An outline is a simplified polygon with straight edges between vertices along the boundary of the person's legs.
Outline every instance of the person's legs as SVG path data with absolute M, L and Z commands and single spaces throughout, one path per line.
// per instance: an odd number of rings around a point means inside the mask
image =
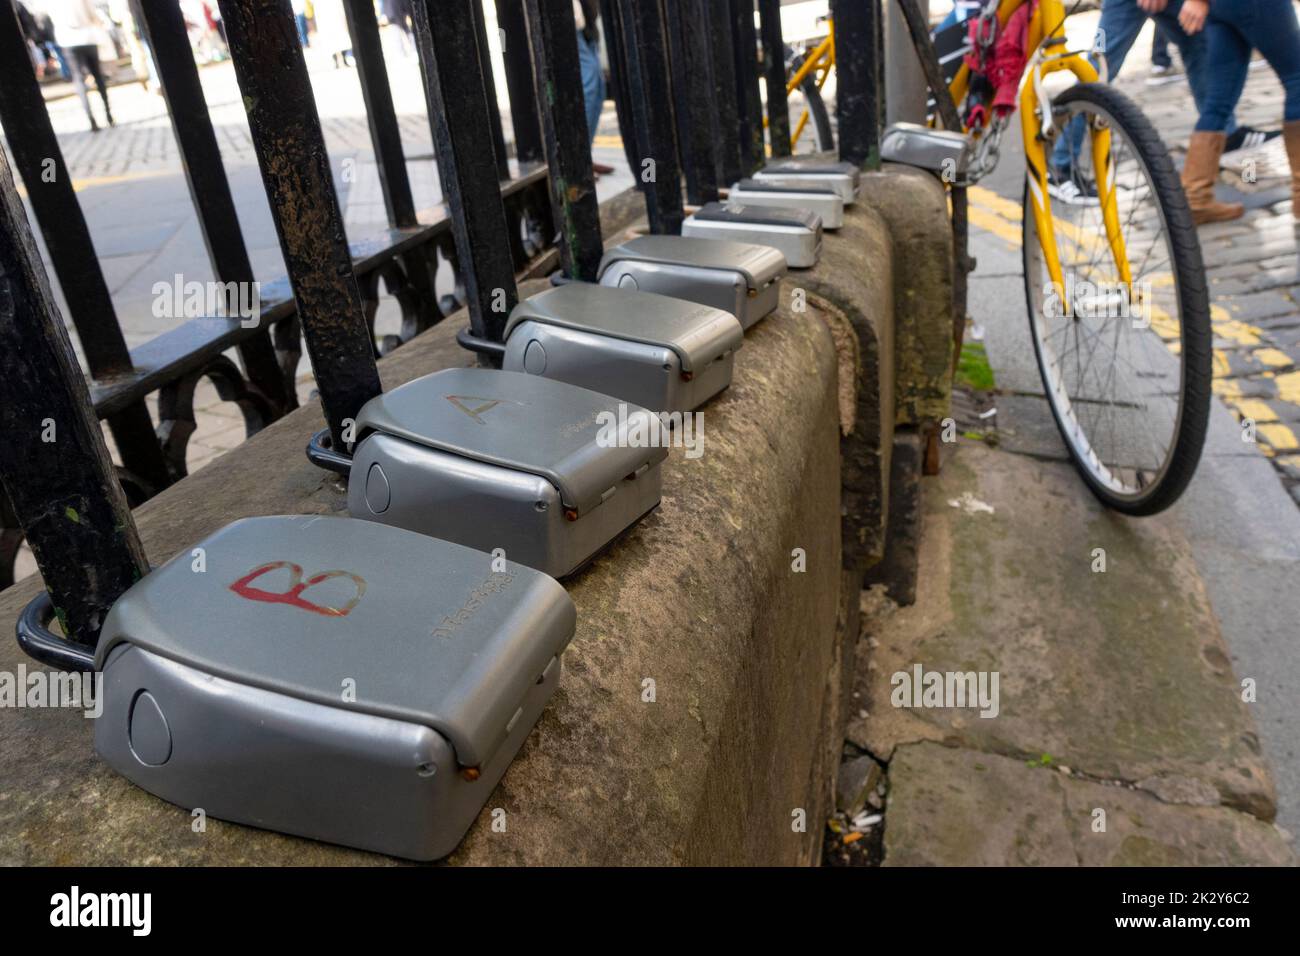
M 1289 0 L 1257 0 L 1246 7 L 1240 3 L 1228 3 L 1223 14 L 1251 46 L 1258 49 L 1278 77 L 1285 93 L 1283 138 L 1291 168 L 1293 215 L 1300 209 L 1300 25 Z
M 94 79 L 104 106 L 107 121 L 110 126 L 115 125 L 109 102 L 108 86 L 104 76 L 97 48 L 92 46 L 84 47 L 85 53 L 85 63 L 88 71 Z
M 92 132 L 98 130 L 98 125 L 93 114 L 87 93 L 84 76 L 88 69 L 82 55 L 87 47 L 67 47 L 64 50 L 76 94 L 88 118 Z
M 1220 16 L 1219 6 L 1226 8 L 1232 5 L 1233 0 L 1215 0 L 1204 28 L 1207 60 L 1214 68 L 1205 70 L 1202 101 L 1195 130 L 1207 132 L 1222 132 L 1226 130 L 1227 120 L 1238 102 L 1247 77 L 1251 46 L 1230 20 Z
M 1205 84 L 1209 61 L 1206 52 L 1206 37 L 1204 29 L 1191 37 L 1184 31 L 1177 20 L 1183 0 L 1171 0 L 1166 9 L 1155 17 L 1157 27 L 1178 47 L 1190 91 L 1199 114 L 1203 104 Z M 1224 127 L 1225 133 L 1230 137 L 1238 128 L 1234 112 L 1230 112 Z
M 53 44 L 53 49 L 59 66 L 60 72 L 65 80 L 72 81 L 72 70 L 65 51 L 59 44 Z
M 1258 50 L 1274 71 L 1283 87 L 1285 95 L 1284 118 L 1287 122 L 1300 120 L 1300 27 L 1290 0 L 1252 0 L 1249 4 L 1238 0 L 1228 4 L 1227 12 L 1232 16 L 1232 23 L 1250 46 Z
M 593 44 L 579 31 L 578 38 L 579 57 L 586 115 L 590 140 L 594 141 L 605 97 L 605 85 L 598 54 Z
M 1170 41 L 1158 24 L 1153 32 L 1153 38 L 1151 54 L 1152 66 L 1166 72 L 1173 67 L 1171 55 L 1169 51 Z
M 1107 79 L 1112 80 L 1117 76 L 1127 55 L 1146 21 L 1147 15 L 1138 5 L 1136 0 L 1103 0 L 1098 29 L 1096 46 L 1104 55 L 1107 67 Z M 1071 123 L 1064 134 L 1058 137 L 1051 156 L 1050 165 L 1063 172 L 1071 169 L 1073 156 L 1077 156 L 1085 135 L 1085 127 L 1081 117 Z M 1094 56 L 1090 60 L 1100 69 L 1098 58 Z
M 1214 68 L 1206 72 L 1203 102 L 1197 123 L 1190 139 L 1181 179 L 1194 222 L 1198 224 L 1236 219 L 1243 214 L 1242 204 L 1218 202 L 1214 194 L 1225 137 L 1224 128 L 1245 83 L 1251 47 L 1233 26 L 1217 15 L 1219 6 L 1229 4 L 1232 0 L 1215 0 L 1205 27 L 1206 56 Z

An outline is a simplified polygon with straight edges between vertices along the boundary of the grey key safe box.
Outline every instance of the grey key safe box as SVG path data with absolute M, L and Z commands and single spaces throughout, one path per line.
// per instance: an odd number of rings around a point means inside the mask
M 666 447 L 637 447 L 625 439 L 650 433 L 650 413 L 627 402 L 572 385 L 522 373 L 458 367 L 435 372 L 369 400 L 357 416 L 347 504 L 352 516 L 399 527 L 489 552 L 502 548 L 507 558 L 560 578 L 575 571 L 607 544 L 659 504 L 662 484 L 660 465 L 668 453 Z
M 769 162 L 753 176 L 756 181 L 777 186 L 812 186 L 831 189 L 839 195 L 846 205 L 854 203 L 858 199 L 861 173 L 858 167 L 849 162 L 839 162 L 807 157 L 791 157 Z
M 716 308 L 658 294 L 615 289 L 574 281 L 539 293 L 517 304 L 507 322 L 503 368 L 564 381 L 622 399 L 655 412 L 680 412 L 694 409 L 731 384 L 735 352 L 743 344 L 743 329 L 736 316 Z
M 881 139 L 881 155 L 883 160 L 915 166 L 942 175 L 948 175 L 958 185 L 966 183 L 973 152 L 971 139 L 961 132 L 931 128 L 911 122 L 896 122 L 887 127 Z
M 564 588 L 547 576 L 513 563 L 494 573 L 491 555 L 384 525 L 333 517 L 279 516 L 239 520 L 204 540 L 205 569 L 196 572 L 189 548 L 136 583 L 113 605 L 102 630 L 94 665 L 103 672 L 103 712 L 95 722 L 95 749 L 113 769 L 162 799 L 216 818 L 416 860 L 438 859 L 452 851 L 480 812 L 558 685 L 561 653 L 575 632 L 576 611 Z
M 744 204 L 755 204 L 810 211 L 819 216 L 824 229 L 833 230 L 842 227 L 844 219 L 844 200 L 833 189 L 807 184 L 776 185 L 768 182 L 751 178 L 741 180 L 732 185 L 728 195 L 729 201 Z
M 807 268 L 815 265 L 820 253 L 822 240 L 822 225 L 819 216 L 807 210 L 743 204 L 736 202 L 712 202 L 705 205 L 684 220 L 682 236 L 731 240 L 770 246 L 781 252 L 790 268 Z
M 746 331 L 778 306 L 781 279 L 787 270 L 784 256 L 773 247 L 739 242 L 678 236 L 646 235 L 631 239 L 605 252 L 600 265 L 599 282 L 603 286 L 662 294 L 718 308 L 735 316 Z

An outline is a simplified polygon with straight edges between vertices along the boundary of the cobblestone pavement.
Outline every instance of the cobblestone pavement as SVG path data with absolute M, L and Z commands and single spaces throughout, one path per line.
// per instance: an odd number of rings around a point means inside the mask
M 1296 503 L 1300 504 L 1300 302 L 1300 244 L 1290 202 L 1287 161 L 1280 139 L 1232 160 L 1221 174 L 1219 197 L 1236 199 L 1248 206 L 1244 219 L 1199 227 L 1199 237 L 1211 291 L 1214 340 L 1214 392 L 1244 424 L 1253 423 L 1257 449 L 1270 458 Z M 1157 128 L 1179 167 L 1197 115 L 1183 75 L 1156 86 L 1149 82 L 1150 25 L 1134 45 L 1116 85 L 1137 102 Z M 1283 91 L 1273 72 L 1258 58 L 1253 64 L 1238 110 L 1239 122 L 1272 130 L 1281 124 Z M 1016 248 L 1021 242 L 1021 202 L 980 187 L 971 190 L 972 223 Z M 1096 14 L 1071 18 L 1071 37 L 1077 43 L 1076 31 L 1089 35 Z

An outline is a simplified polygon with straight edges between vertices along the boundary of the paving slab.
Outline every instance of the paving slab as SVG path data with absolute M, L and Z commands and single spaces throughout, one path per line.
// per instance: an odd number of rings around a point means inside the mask
M 890 767 L 884 865 L 1089 866 L 1193 866 L 1290 865 L 1294 859 L 1276 827 L 1230 808 L 1173 805 L 1141 790 L 1089 780 L 1053 767 L 1030 766 L 1024 761 L 964 748 L 922 743 L 900 747 Z
M 1276 809 L 1272 778 L 1260 751 L 1258 736 L 1186 539 L 1173 522 L 1162 518 L 1131 519 L 1105 511 L 1084 489 L 1071 467 L 962 441 L 947 448 L 942 474 L 926 484 L 917 603 L 891 616 L 858 688 L 867 716 L 850 722 L 850 736 L 879 758 L 890 759 L 900 746 L 926 739 L 1022 759 L 1038 759 L 1044 754 L 1093 778 L 1129 782 L 1147 790 L 1195 795 L 1194 802 L 1224 804 L 1271 821 Z M 896 674 L 910 675 L 918 665 L 926 672 L 998 674 L 995 713 L 984 718 L 974 707 L 895 706 Z

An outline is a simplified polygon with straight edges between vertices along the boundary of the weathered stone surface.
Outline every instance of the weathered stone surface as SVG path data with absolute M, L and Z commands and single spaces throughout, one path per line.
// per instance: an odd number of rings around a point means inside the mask
M 1278 828 L 1231 808 L 1175 805 L 1129 787 L 1104 784 L 999 755 L 930 743 L 900 745 L 889 768 L 884 865 L 1046 865 L 1133 866 L 1290 865 L 1295 860 Z M 1104 811 L 1104 830 L 1094 829 L 1103 818 L 1097 811 Z
M 924 426 L 937 422 L 947 415 L 952 383 L 953 285 L 953 241 L 945 188 L 933 175 L 912 167 L 887 163 L 877 172 L 862 173 L 862 199 L 886 221 L 893 249 L 895 304 L 895 411 L 897 423 Z
M 940 477 L 923 485 L 925 512 L 917 603 L 893 614 L 866 667 L 859 665 L 857 690 L 870 717 L 850 722 L 850 737 L 884 760 L 909 741 L 930 740 L 1022 758 L 1050 757 L 1092 778 L 1133 782 L 1159 777 L 1163 796 L 1217 794 L 1217 801 L 1270 821 L 1276 810 L 1272 780 L 1187 542 L 1160 516 L 1132 520 L 1104 510 L 1084 488 L 1068 464 L 1041 462 L 963 441 L 952 448 Z M 974 708 L 904 708 L 891 705 L 891 676 L 920 664 L 926 671 L 999 673 L 998 716 L 982 719 Z M 1093 571 L 1102 548 L 1107 570 Z
M 676 449 L 665 466 L 663 505 L 567 585 L 579 609 L 579 624 L 556 696 L 487 807 L 507 810 L 508 832 L 494 833 L 485 812 L 451 861 L 458 863 L 798 863 L 815 858 L 833 770 L 824 759 L 825 724 L 837 705 L 836 620 L 841 578 L 837 358 L 826 319 L 815 303 L 801 315 L 790 312 L 787 305 L 750 332 L 737 360 L 735 385 L 704 408 L 704 457 L 690 462 Z M 41 864 L 182 863 L 263 864 L 386 863 L 384 858 L 209 820 L 205 834 L 193 833 L 189 811 L 167 805 L 113 774 L 92 754 L 91 723 L 72 710 L 2 710 L 0 718 L 0 862 Z M 345 498 L 340 480 L 309 465 L 302 450 L 322 419 L 313 402 L 143 506 L 135 515 L 151 561 L 159 563 L 235 518 L 257 514 L 342 512 Z M 380 362 L 387 388 L 439 368 L 472 361 L 453 341 L 465 318 L 458 314 Z M 0 595 L 0 630 L 12 636 L 14 617 L 39 587 L 33 578 Z M 14 671 L 23 659 L 11 637 L 0 642 L 0 670 Z M 792 831 L 791 813 L 806 810 L 809 832 Z M 793 571 L 791 551 L 806 549 L 807 572 Z M 642 680 L 656 680 L 656 702 L 642 702 Z
M 873 584 L 883 584 L 889 597 L 900 605 L 906 606 L 915 603 L 918 576 L 920 572 L 918 559 L 922 520 L 921 483 L 925 441 L 913 428 L 895 433 L 891 461 L 890 492 L 887 543 L 883 560 L 868 570 L 863 584 L 868 587 Z
M 889 767 L 889 792 L 886 804 L 884 865 L 1059 866 L 1077 864 L 1063 813 L 1061 796 L 1052 771 L 1031 771 L 1021 763 L 998 756 L 926 743 L 898 747 Z
M 891 243 L 885 221 L 864 201 L 847 209 L 844 227 L 824 239 L 822 257 L 814 269 L 791 272 L 785 285 L 790 289 L 805 289 L 810 305 L 816 305 L 827 318 L 839 353 L 844 502 L 843 544 L 846 567 L 864 568 L 880 559 L 884 552 L 888 504 L 888 484 L 894 415 L 894 285 Z

